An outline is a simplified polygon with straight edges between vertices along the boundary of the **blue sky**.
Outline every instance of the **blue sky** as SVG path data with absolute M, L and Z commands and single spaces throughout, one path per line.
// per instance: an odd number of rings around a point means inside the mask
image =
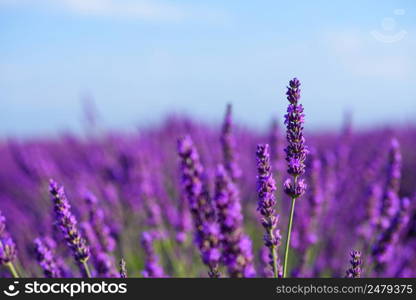
M 88 95 L 93 97 L 103 126 L 107 128 L 130 129 L 135 126 L 158 122 L 169 112 L 192 114 L 199 119 L 215 122 L 221 120 L 226 102 L 233 102 L 236 120 L 251 127 L 264 128 L 274 116 L 282 118 L 286 105 L 284 94 L 287 81 L 296 75 L 303 83 L 303 101 L 307 116 L 307 126 L 314 129 L 339 128 L 346 110 L 352 112 L 355 126 L 359 128 L 384 124 L 404 123 L 413 120 L 416 113 L 416 5 L 414 1 L 318 1 L 164 1 L 100 0 L 0 0 L 0 136 L 26 136 L 52 134 L 63 130 L 80 131 L 82 122 L 82 98 Z

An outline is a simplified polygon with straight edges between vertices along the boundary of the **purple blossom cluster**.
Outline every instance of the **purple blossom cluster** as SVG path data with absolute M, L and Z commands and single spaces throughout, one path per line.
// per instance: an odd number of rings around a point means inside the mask
M 71 207 L 67 199 L 63 186 L 59 186 L 55 181 L 51 180 L 50 183 L 50 190 L 51 198 L 54 204 L 54 209 L 56 216 L 56 224 L 64 237 L 75 258 L 75 260 L 82 263 L 87 261 L 89 257 L 89 248 L 86 244 L 85 239 L 81 235 L 78 229 L 77 224 L 77 220 L 71 212 Z
M 303 105 L 299 104 L 300 96 L 300 81 L 296 78 L 295 78 L 289 82 L 286 95 L 289 103 L 285 118 L 287 146 L 285 150 L 288 167 L 287 172 L 292 177 L 285 180 L 284 185 L 284 191 L 291 199 L 291 207 L 286 236 L 286 243 L 283 270 L 283 277 L 287 277 L 288 273 L 289 254 L 291 245 L 291 236 L 295 210 L 295 201 L 305 193 L 306 189 L 306 185 L 302 176 L 305 172 L 305 162 L 308 151 L 305 142 L 303 131 L 304 130 L 303 126 L 305 118 Z
M 199 155 L 194 145 L 192 140 L 188 135 L 178 141 L 178 151 L 181 161 L 181 168 L 183 192 L 188 200 L 189 206 L 192 213 L 195 231 L 195 241 L 199 248 L 201 253 L 202 260 L 209 268 L 209 273 L 210 277 L 220 277 L 219 264 L 221 257 L 220 247 L 221 233 L 220 226 L 216 221 L 215 210 L 209 194 L 206 182 L 204 182 L 204 170 L 199 158 Z
M 350 263 L 350 267 L 346 272 L 346 278 L 359 278 L 361 277 L 362 269 L 362 265 L 361 252 L 359 251 L 354 250 L 350 252 L 350 258 L 351 256 Z
M 159 262 L 159 259 L 154 247 L 154 241 L 159 237 L 157 233 L 146 231 L 142 233 L 141 242 L 143 249 L 145 253 L 145 267 L 142 273 L 144 277 L 158 278 L 165 277 L 164 271 L 162 267 Z M 123 275 L 125 272 L 125 268 L 122 264 L 121 268 Z
M 43 271 L 46 278 L 57 278 L 62 277 L 61 271 L 58 264 L 55 259 L 53 252 L 53 248 L 55 248 L 55 244 L 53 240 L 49 238 L 36 238 L 34 242 L 35 246 L 35 251 L 37 260 L 39 264 Z
M 221 135 L 221 141 L 223 156 L 224 166 L 232 180 L 235 181 L 241 176 L 241 170 L 237 163 L 237 156 L 235 136 L 233 134 L 232 129 L 233 131 L 232 118 L 232 105 L 228 104 L 226 109 L 226 113 L 223 124 Z
M 15 259 L 16 255 L 16 247 L 14 241 L 6 231 L 5 226 L 5 217 L 1 215 L 1 211 L 0 214 L 0 264 L 7 264 L 11 262 Z
M 401 159 L 400 147 L 399 143 L 396 139 L 392 139 L 389 152 L 389 157 L 387 169 L 387 176 L 382 197 L 381 209 L 379 219 L 380 227 L 385 230 L 389 225 L 389 221 L 395 214 L 399 208 L 399 202 L 400 202 L 398 193 L 400 188 L 401 170 Z
M 305 173 L 305 162 L 308 151 L 305 145 L 305 140 L 303 130 L 304 118 L 305 118 L 303 105 L 299 104 L 300 96 L 300 84 L 299 79 L 295 78 L 289 82 L 289 86 L 287 92 L 287 97 L 289 104 L 285 118 L 285 124 L 287 128 L 286 136 L 288 144 L 285 150 L 288 167 L 287 171 L 293 178 L 293 182 L 290 178 L 286 180 L 284 184 L 285 191 L 291 198 L 298 198 L 304 194 L 306 189 L 306 185 L 303 179 L 299 178 Z
M 215 195 L 214 200 L 218 214 L 218 222 L 220 225 L 223 261 L 231 277 L 251 277 L 255 276 L 255 271 L 253 263 L 252 245 L 250 240 L 244 232 L 242 210 L 240 200 L 239 191 L 223 166 L 219 165 L 217 169 L 215 185 Z
M 276 187 L 271 168 L 269 149 L 269 145 L 265 144 L 266 145 L 258 145 L 256 154 L 257 158 L 257 167 L 258 171 L 257 180 L 258 199 L 259 198 L 257 209 L 262 217 L 261 222 L 265 230 L 264 239 L 265 247 L 269 248 L 269 264 L 272 268 L 275 277 L 281 277 L 281 267 L 278 258 L 278 248 L 280 244 L 280 238 L 281 240 L 280 232 L 278 228 L 278 220 L 279 218 L 275 211 L 276 201 L 275 196 Z

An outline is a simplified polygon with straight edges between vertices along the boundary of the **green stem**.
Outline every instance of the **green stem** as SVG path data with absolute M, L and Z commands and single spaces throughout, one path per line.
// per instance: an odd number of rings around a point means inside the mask
M 82 261 L 83 266 L 86 274 L 88 278 L 91 278 L 92 277 L 91 274 L 89 267 L 87 263 L 87 261 Z
M 285 253 L 283 271 L 283 278 L 285 278 L 287 277 L 288 267 L 288 261 L 290 244 L 291 234 L 293 221 L 294 211 L 295 206 L 296 198 L 292 198 L 291 208 L 290 215 L 287 232 L 286 241 Z
M 7 263 L 6 265 L 8 268 L 10 272 L 14 278 L 19 278 L 19 276 L 12 262 Z

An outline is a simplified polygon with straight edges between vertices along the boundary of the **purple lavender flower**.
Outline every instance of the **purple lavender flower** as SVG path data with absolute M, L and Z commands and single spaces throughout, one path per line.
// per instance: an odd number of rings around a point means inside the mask
M 259 259 L 261 263 L 261 273 L 262 277 L 264 277 L 269 278 L 274 276 L 272 269 L 270 267 L 270 257 L 269 252 L 270 254 L 269 248 L 262 246 L 259 251 L 258 254 Z
M 280 244 L 281 237 L 280 232 L 277 227 L 278 219 L 279 218 L 275 211 L 276 202 L 275 197 L 276 185 L 271 170 L 269 148 L 269 144 L 258 145 L 256 154 L 257 158 L 257 188 L 259 201 L 257 209 L 260 213 L 262 217 L 262 224 L 266 232 L 264 238 L 265 246 L 269 249 L 270 265 L 273 269 L 274 277 L 278 277 L 280 265 L 277 254 L 277 250 Z
M 243 219 L 239 194 L 237 189 L 223 166 L 219 165 L 217 169 L 215 193 L 214 201 L 217 209 L 218 219 L 220 226 L 222 238 L 223 260 L 231 277 L 251 277 L 255 275 L 254 268 L 252 262 L 253 258 L 251 246 L 251 241 L 243 233 Z
M 99 240 L 98 235 L 92 226 L 91 222 L 80 222 L 80 227 L 87 240 L 90 247 L 90 255 L 92 263 L 95 269 L 94 275 L 102 278 L 106 278 L 115 277 L 117 272 L 114 266 L 114 262 L 113 257 L 108 254 L 102 246 Z
M 399 142 L 395 138 L 391 142 L 389 154 L 389 161 L 387 169 L 387 176 L 383 194 L 382 199 L 380 214 L 380 220 L 379 229 L 386 229 L 389 225 L 390 221 L 398 210 L 400 200 L 398 195 L 400 187 L 401 171 L 401 161 L 402 161 Z
M 7 266 L 9 268 L 10 272 L 15 278 L 19 277 L 15 268 L 13 262 L 16 258 L 17 254 L 16 246 L 13 240 L 10 236 L 6 229 L 6 218 L 2 214 L 0 210 L 0 266 L 3 265 Z
M 162 277 L 166 277 L 162 268 L 159 263 L 159 259 L 155 251 L 153 243 L 155 239 L 155 235 L 150 232 L 146 231 L 142 233 L 141 242 L 143 248 L 146 256 L 145 268 L 142 273 L 144 277 L 158 278 Z
M 85 191 L 84 198 L 88 206 L 89 210 L 89 221 L 92 227 L 99 242 L 101 250 L 105 252 L 110 252 L 114 251 L 116 243 L 114 239 L 111 235 L 111 230 L 105 223 L 105 217 L 104 210 L 98 205 L 98 201 L 94 194 L 88 191 Z
M 298 103 L 300 98 L 300 84 L 299 79 L 295 78 L 289 82 L 287 97 L 289 104 L 285 118 L 285 123 L 287 128 L 286 135 L 288 144 L 285 150 L 286 154 L 286 160 L 288 164 L 288 174 L 293 177 L 287 179 L 284 184 L 284 191 L 292 200 L 291 209 L 287 233 L 283 276 L 286 277 L 288 269 L 288 259 L 290 244 L 290 238 L 292 227 L 294 213 L 295 201 L 304 194 L 306 189 L 306 185 L 301 177 L 305 172 L 305 162 L 308 151 L 305 145 L 305 139 L 303 134 L 304 112 L 303 105 Z
M 127 272 L 126 263 L 124 259 L 125 258 L 121 258 L 119 265 L 120 267 L 120 278 L 126 278 L 128 277 Z
M 346 272 L 346 278 L 359 278 L 361 277 L 362 269 L 362 265 L 361 252 L 355 250 L 350 252 L 350 258 L 351 256 L 350 262 L 351 266 L 350 267 Z
M 72 214 L 70 210 L 70 205 L 66 197 L 63 186 L 59 186 L 55 181 L 51 179 L 50 182 L 50 190 L 51 198 L 54 204 L 54 209 L 56 217 L 56 222 L 74 256 L 75 260 L 84 266 L 86 273 L 90 278 L 89 269 L 88 271 L 87 261 L 89 257 L 89 248 L 86 244 L 85 239 L 81 236 L 77 226 L 77 222 L 75 218 Z
M 368 188 L 367 195 L 367 201 L 365 209 L 365 214 L 361 223 L 357 230 L 358 234 L 362 237 L 363 241 L 366 246 L 369 246 L 369 242 L 376 233 L 375 231 L 377 227 L 379 220 L 379 212 L 378 205 L 380 201 L 382 193 L 382 189 L 378 183 L 374 183 Z
M 194 145 L 192 140 L 189 136 L 185 136 L 178 141 L 178 151 L 180 158 L 182 185 L 183 192 L 188 201 L 194 223 L 195 231 L 195 241 L 200 250 L 203 262 L 209 267 L 209 275 L 212 277 L 219 277 L 218 265 L 221 257 L 219 248 L 220 246 L 220 230 L 219 225 L 215 219 L 215 211 L 211 201 L 207 187 L 203 179 L 203 168 L 200 162 L 199 155 Z
M 379 235 L 376 241 L 373 246 L 372 250 L 372 254 L 373 258 L 375 264 L 374 269 L 377 274 L 382 274 L 388 267 L 390 261 L 394 254 L 394 249 L 398 242 L 401 233 L 408 223 L 409 222 L 409 218 L 410 202 L 408 198 L 402 198 L 400 201 L 400 207 L 391 221 L 388 227 L 383 231 Z
M 300 83 L 298 79 L 295 78 L 290 81 L 287 93 L 287 98 L 290 103 L 288 107 L 287 113 L 285 116 L 285 123 L 287 127 L 287 139 L 288 145 L 285 150 L 286 154 L 286 160 L 288 163 L 288 174 L 292 176 L 295 182 L 293 184 L 290 179 L 285 183 L 286 193 L 293 198 L 298 198 L 305 192 L 305 188 L 297 190 L 296 187 L 301 185 L 302 180 L 296 182 L 297 179 L 305 173 L 305 164 L 306 156 L 308 152 L 305 145 L 305 139 L 303 135 L 304 111 L 302 104 L 298 103 L 300 96 Z
M 228 173 L 233 181 L 236 181 L 241 175 L 241 170 L 238 165 L 236 161 L 236 144 L 234 136 L 232 133 L 233 126 L 232 121 L 232 105 L 228 103 L 222 129 L 221 138 L 224 165 Z
M 114 266 L 114 260 L 112 256 L 105 252 L 99 252 L 95 254 L 94 255 L 94 265 L 96 270 L 99 277 L 108 278 L 118 277 L 117 276 L 117 272 Z
M 12 238 L 8 236 L 6 237 L 0 237 L 0 265 L 6 265 L 12 262 L 16 257 L 16 247 L 14 242 Z
M 382 190 L 379 184 L 378 183 L 374 183 L 370 188 L 368 195 L 369 195 L 368 200 L 366 207 L 366 218 L 372 226 L 373 225 L 374 225 L 379 217 L 379 213 L 377 205 L 379 202 L 380 198 L 382 194 Z
M 53 256 L 53 258 L 56 265 L 59 271 L 60 277 L 66 278 L 70 278 L 74 277 L 70 268 L 65 262 L 62 256 Z M 43 243 L 46 248 L 50 250 L 50 252 L 52 255 L 56 252 L 57 248 L 57 245 L 54 239 L 48 236 L 45 236 L 42 240 Z
M 146 167 L 145 168 L 146 163 L 144 158 L 140 156 L 140 165 L 137 176 L 137 179 L 139 187 L 139 191 L 140 199 L 143 204 L 144 209 L 147 215 L 146 225 L 156 228 L 163 226 L 162 214 L 160 204 L 159 206 L 158 200 L 155 194 L 155 188 L 149 173 Z
M 61 272 L 57 263 L 56 263 L 54 255 L 51 248 L 48 246 L 52 241 L 44 241 L 48 238 L 41 239 L 43 238 L 36 238 L 34 242 L 35 248 L 36 258 L 42 269 L 46 278 L 57 278 L 62 277 Z

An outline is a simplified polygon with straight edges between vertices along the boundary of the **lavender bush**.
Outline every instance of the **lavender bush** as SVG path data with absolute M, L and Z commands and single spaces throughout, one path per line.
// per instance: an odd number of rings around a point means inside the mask
M 300 81 L 295 78 L 289 82 L 287 92 L 288 108 L 286 114 L 276 112 L 269 131 L 259 133 L 232 123 L 231 104 L 227 108 L 222 126 L 215 127 L 185 117 L 171 116 L 159 125 L 128 134 L 119 132 L 89 134 L 84 137 L 63 134 L 55 138 L 18 140 L 14 138 L 0 141 L 0 276 L 5 277 L 209 277 L 308 277 L 416 277 L 416 153 L 416 127 L 401 127 L 356 131 L 348 118 L 342 131 L 310 132 L 304 123 L 311 100 L 305 99 L 305 109 L 300 102 Z M 275 122 L 284 118 L 282 125 Z

